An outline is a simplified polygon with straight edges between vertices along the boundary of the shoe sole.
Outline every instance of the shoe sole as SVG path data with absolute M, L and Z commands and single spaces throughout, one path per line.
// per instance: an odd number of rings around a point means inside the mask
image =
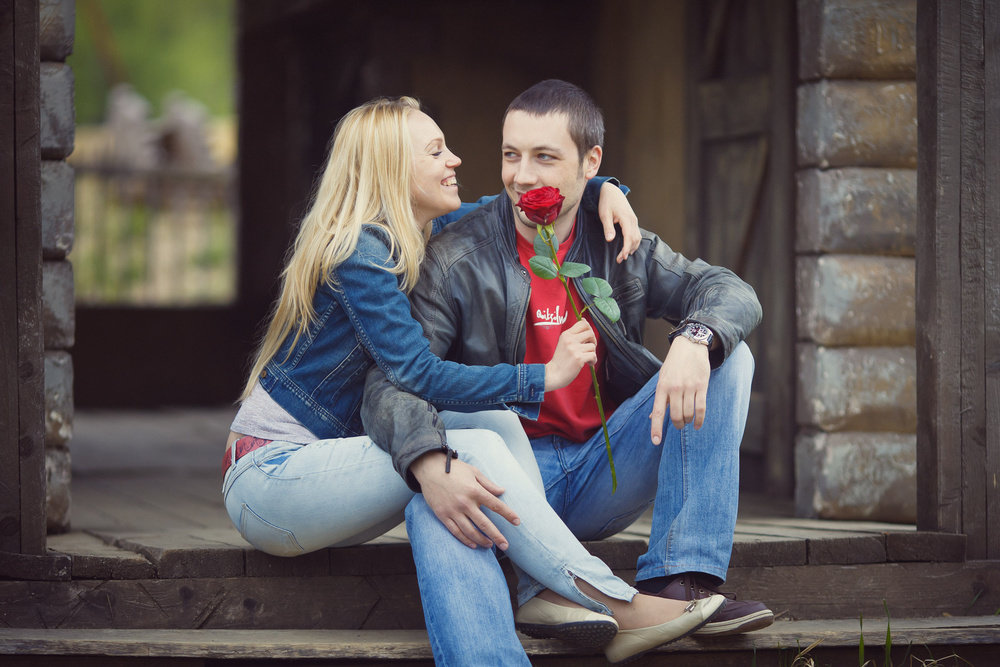
M 582 621 L 555 625 L 544 624 L 516 623 L 515 628 L 524 634 L 537 639 L 555 639 L 570 643 L 578 647 L 591 648 L 603 648 L 618 634 L 618 627 L 614 623 L 594 621 Z
M 716 637 L 749 632 L 765 628 L 773 623 L 773 613 L 769 610 L 764 610 L 738 618 L 725 621 L 709 622 L 695 632 L 696 636 L 701 637 L 705 636 Z

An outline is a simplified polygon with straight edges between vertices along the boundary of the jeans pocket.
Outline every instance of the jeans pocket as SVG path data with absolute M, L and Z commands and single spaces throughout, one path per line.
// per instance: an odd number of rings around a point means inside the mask
M 240 516 L 239 531 L 243 538 L 255 548 L 268 554 L 280 556 L 295 556 L 304 553 L 304 549 L 298 543 L 293 533 L 264 520 L 245 503 L 243 503 Z
M 252 461 L 257 470 L 267 477 L 272 479 L 291 480 L 300 479 L 301 475 L 293 472 L 289 472 L 287 463 L 289 458 L 303 447 L 303 445 L 288 443 L 277 444 L 274 443 L 252 453 Z

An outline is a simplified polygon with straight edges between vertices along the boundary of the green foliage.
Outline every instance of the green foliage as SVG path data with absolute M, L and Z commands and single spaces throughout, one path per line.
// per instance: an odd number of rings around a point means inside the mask
M 594 301 L 593 305 L 612 322 L 617 322 L 620 318 L 620 309 L 616 301 L 612 296 L 612 288 L 606 280 L 598 277 L 589 277 L 582 280 L 581 283 L 586 292 L 594 297 Z M 586 267 L 587 271 L 591 270 L 585 265 L 580 265 Z
M 612 293 L 612 289 L 609 283 L 604 279 L 597 277 L 587 277 L 580 282 L 589 295 L 590 294 L 596 297 L 610 297 Z
M 559 247 L 559 241 L 549 226 L 542 226 L 538 228 L 538 233 L 533 243 L 535 254 L 553 258 Z
M 107 93 L 115 83 L 127 81 L 157 109 L 168 92 L 178 89 L 204 104 L 213 116 L 230 116 L 234 110 L 235 63 L 234 50 L 235 18 L 234 0 L 77 0 L 74 53 L 68 60 L 74 71 L 77 122 L 81 124 L 100 122 L 104 116 Z
M 555 278 L 559 275 L 559 271 L 554 262 L 549 258 L 536 255 L 529 260 L 529 265 L 536 276 L 545 279 L 550 279 Z
M 594 306 L 612 322 L 617 322 L 620 318 L 620 309 L 616 301 L 610 297 L 594 297 Z
M 585 264 L 573 262 L 563 262 L 560 267 L 559 274 L 567 278 L 578 277 L 587 273 L 591 270 L 589 266 Z
M 863 614 L 859 614 L 859 667 L 865 667 L 866 664 L 865 659 L 865 650 L 863 632 Z
M 884 663 L 884 667 L 892 667 L 891 660 L 892 637 L 891 634 L 891 621 L 886 600 L 883 599 L 883 606 L 885 611 L 887 624 L 885 644 Z

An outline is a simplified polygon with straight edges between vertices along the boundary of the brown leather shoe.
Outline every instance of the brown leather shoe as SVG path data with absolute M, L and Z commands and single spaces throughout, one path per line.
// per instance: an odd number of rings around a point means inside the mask
M 715 594 L 725 595 L 728 599 L 726 605 L 707 623 L 695 632 L 695 636 L 721 636 L 748 632 L 764 628 L 772 624 L 774 615 L 763 603 L 749 600 L 736 600 L 732 594 L 723 593 L 715 586 L 707 582 L 706 578 L 690 572 L 677 576 L 665 587 L 655 594 L 659 597 L 687 601 L 705 598 Z

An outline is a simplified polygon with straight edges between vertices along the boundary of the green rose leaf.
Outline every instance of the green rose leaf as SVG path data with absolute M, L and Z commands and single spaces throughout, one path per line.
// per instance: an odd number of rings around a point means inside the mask
M 529 260 L 529 265 L 534 274 L 540 278 L 545 279 L 549 279 L 557 277 L 558 273 L 555 263 L 549 258 L 536 255 Z
M 589 294 L 595 297 L 610 297 L 612 293 L 612 289 L 609 283 L 605 279 L 594 277 L 588 277 L 581 281 L 584 290 Z
M 620 318 L 620 309 L 617 303 L 613 298 L 609 297 L 597 296 L 594 300 L 594 306 L 612 322 L 617 322 Z
M 591 271 L 589 266 L 585 264 L 573 262 L 565 262 L 561 264 L 559 272 L 562 276 L 569 278 L 577 277 L 585 274 Z
M 554 253 L 545 242 L 541 235 L 539 233 L 534 240 L 533 245 L 536 255 L 543 257 L 554 258 Z
M 553 250 L 558 250 L 559 246 L 559 241 L 551 225 L 538 226 L 538 236 L 536 237 L 536 241 L 540 238 L 543 242 L 549 242 L 552 244 Z M 537 251 L 537 245 L 536 247 L 536 253 Z

